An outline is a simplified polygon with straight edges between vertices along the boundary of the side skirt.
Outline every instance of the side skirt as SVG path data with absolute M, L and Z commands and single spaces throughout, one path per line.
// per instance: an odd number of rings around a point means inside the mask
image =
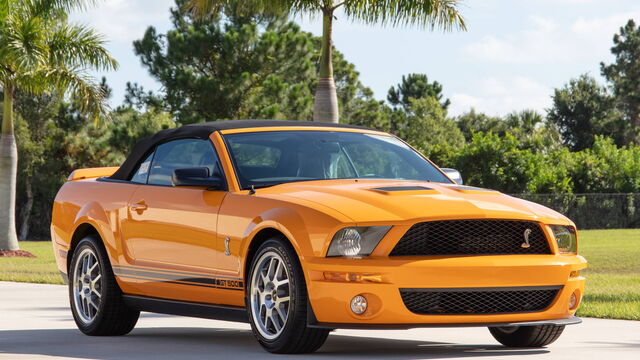
M 157 313 L 220 320 L 248 323 L 249 319 L 245 307 L 240 307 L 205 304 L 163 299 L 132 295 L 123 295 L 123 299 L 128 306 L 136 310 Z

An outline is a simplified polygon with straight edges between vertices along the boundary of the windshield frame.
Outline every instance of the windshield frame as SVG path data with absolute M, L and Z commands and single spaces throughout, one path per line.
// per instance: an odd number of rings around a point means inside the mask
M 358 134 L 383 136 L 395 139 L 407 146 L 409 150 L 416 154 L 422 159 L 438 171 L 449 183 L 442 184 L 455 184 L 443 170 L 411 145 L 402 139 L 392 134 L 375 130 L 361 130 L 323 127 L 319 126 L 318 128 L 302 128 L 298 127 L 292 128 L 274 128 L 252 129 L 242 129 L 242 131 L 221 131 L 220 134 L 225 148 L 226 154 L 232 166 L 237 184 L 239 190 L 249 190 L 269 187 L 289 183 L 316 181 L 351 180 L 369 180 L 410 181 L 414 182 L 418 181 L 431 182 L 430 180 L 403 179 L 387 178 L 370 178 L 352 177 L 329 179 L 293 179 L 281 182 L 248 184 L 243 186 L 238 168 L 238 165 L 228 142 L 228 135 L 251 134 L 273 132 L 337 132 L 354 133 Z

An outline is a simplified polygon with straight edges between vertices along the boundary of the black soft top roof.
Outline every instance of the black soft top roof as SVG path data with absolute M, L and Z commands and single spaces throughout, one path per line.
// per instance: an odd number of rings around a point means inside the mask
M 150 136 L 144 138 L 135 144 L 130 154 L 120 167 L 110 178 L 117 180 L 128 180 L 135 170 L 136 165 L 145 157 L 150 153 L 157 144 L 172 140 L 183 138 L 191 138 L 208 139 L 212 132 L 234 129 L 238 129 L 268 127 L 285 127 L 289 126 L 312 127 L 327 127 L 344 128 L 367 129 L 368 128 L 344 124 L 324 123 L 301 121 L 267 120 L 233 120 L 229 121 L 224 121 L 200 123 L 191 124 L 172 129 L 166 129 Z
M 186 125 L 183 127 L 200 127 L 209 129 L 210 132 L 234 129 L 257 128 L 262 127 L 282 127 L 291 126 L 328 127 L 345 128 L 368 129 L 368 128 L 352 125 L 345 124 L 325 123 L 302 121 L 280 120 L 231 120 L 229 121 L 223 121 L 199 123 Z

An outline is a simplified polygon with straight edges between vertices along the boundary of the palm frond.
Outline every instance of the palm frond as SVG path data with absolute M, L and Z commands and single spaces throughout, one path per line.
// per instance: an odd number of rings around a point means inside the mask
M 376 24 L 396 26 L 403 25 L 414 25 L 433 29 L 437 27 L 446 30 L 459 29 L 466 30 L 466 25 L 464 19 L 459 11 L 461 0 L 336 0 L 332 1 L 318 0 L 252 0 L 248 1 L 238 0 L 188 0 L 185 6 L 196 18 L 205 18 L 217 15 L 227 7 L 231 7 L 249 13 L 281 13 L 286 12 L 296 15 L 317 13 L 326 10 L 332 10 L 338 7 L 344 7 L 345 14 L 352 19 L 369 24 Z
M 42 22 L 37 18 L 23 19 L 10 15 L 5 24 L 0 29 L 0 63 L 17 69 L 27 69 L 35 67 L 46 58 L 48 50 L 41 30 Z
M 0 24 L 4 24 L 8 17 L 9 11 L 9 2 L 12 0 L 0 0 Z
M 50 60 L 52 64 L 64 64 L 72 67 L 82 65 L 87 65 L 97 70 L 113 70 L 117 69 L 118 65 L 117 61 L 110 55 L 104 46 L 107 42 L 103 36 L 87 26 L 67 23 L 57 27 L 48 41 Z
M 355 20 L 370 24 L 376 24 L 396 26 L 403 25 L 413 25 L 423 27 L 427 27 L 433 29 L 437 27 L 446 30 L 458 29 L 466 30 L 466 25 L 464 19 L 459 11 L 460 0 L 345 0 L 343 5 L 347 16 Z
M 218 15 L 226 9 L 233 9 L 237 12 L 243 14 L 251 14 L 278 15 L 289 12 L 294 10 L 293 3 L 296 1 L 286 0 L 251 0 L 247 1 L 237 0 L 189 0 L 184 4 L 184 9 L 190 12 L 195 19 L 209 19 Z M 319 0 L 314 2 L 321 2 Z
M 329 2 L 321 0 L 294 0 L 290 1 L 276 0 L 282 3 L 281 5 L 284 6 L 284 3 L 287 3 L 291 10 L 292 14 L 314 13 L 322 10 L 322 8 L 326 8 L 330 7 Z M 338 3 L 338 1 L 331 1 L 331 3 Z
M 40 93 L 49 91 L 53 92 L 57 91 L 64 95 L 69 95 L 81 111 L 92 116 L 96 119 L 108 117 L 109 112 L 109 108 L 105 101 L 106 95 L 102 87 L 95 82 L 93 78 L 85 73 L 84 69 L 79 67 L 49 66 L 44 66 L 36 70 L 23 74 L 17 78 L 17 83 L 22 90 L 31 93 Z
M 0 0 L 0 84 L 9 81 L 22 91 L 35 94 L 49 92 L 57 92 L 71 97 L 79 109 L 86 113 L 93 115 L 96 119 L 108 117 L 108 107 L 105 102 L 106 96 L 102 87 L 85 71 L 89 68 L 100 70 L 108 70 L 117 68 L 117 61 L 110 56 L 105 48 L 105 39 L 91 28 L 67 23 L 65 12 L 75 9 L 82 9 L 95 3 L 97 0 Z
M 192 14 L 195 18 L 206 19 L 216 16 L 221 12 L 223 8 L 229 1 L 223 0 L 189 0 L 184 4 L 184 9 Z
M 60 10 L 65 13 L 68 13 L 74 10 L 85 10 L 95 5 L 100 1 L 96 0 L 17 0 L 27 9 L 30 16 L 33 17 L 49 17 L 53 15 L 58 15 Z

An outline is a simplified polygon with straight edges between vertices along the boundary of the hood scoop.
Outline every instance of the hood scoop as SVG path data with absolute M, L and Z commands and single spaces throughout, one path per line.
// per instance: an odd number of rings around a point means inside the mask
M 382 193 L 388 195 L 409 195 L 432 194 L 439 194 L 440 192 L 432 188 L 423 186 L 385 186 L 383 187 L 371 188 L 370 190 Z

